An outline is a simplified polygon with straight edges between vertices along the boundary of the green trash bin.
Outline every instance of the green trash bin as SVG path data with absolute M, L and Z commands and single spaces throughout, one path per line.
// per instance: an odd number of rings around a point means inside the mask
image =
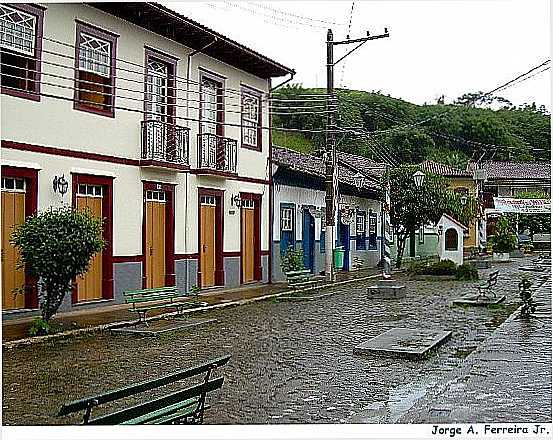
M 344 256 L 345 250 L 344 252 L 344 247 L 341 246 L 334 249 L 334 266 L 336 270 L 340 270 L 343 268 L 344 260 Z

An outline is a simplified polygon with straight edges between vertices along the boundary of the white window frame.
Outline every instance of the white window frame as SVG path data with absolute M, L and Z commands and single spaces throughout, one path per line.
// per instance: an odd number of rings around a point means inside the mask
M 259 94 L 242 89 L 242 144 L 251 147 L 259 148 L 259 123 L 261 111 L 261 100 Z
M 35 15 L 24 12 L 6 5 L 0 5 L 0 47 L 11 50 L 15 52 L 33 56 L 35 55 L 36 41 L 37 17 Z
M 166 192 L 164 191 L 148 190 L 146 192 L 146 201 L 148 202 L 152 202 L 165 203 L 166 201 Z
M 366 230 L 366 214 L 358 213 L 356 215 L 356 231 L 357 235 L 364 234 L 365 234 Z
M 79 70 L 89 72 L 107 78 L 111 78 L 111 56 L 112 46 L 111 41 L 100 38 L 92 35 L 83 30 L 80 34 L 79 43 Z M 93 47 L 94 42 L 99 47 Z
M 80 196 L 92 197 L 101 198 L 103 197 L 103 186 L 99 185 L 82 184 L 78 184 L 77 189 L 77 195 Z
M 1 188 L 3 191 L 16 192 L 26 192 L 26 182 L 24 178 L 2 177 L 1 182 Z M 12 182 L 9 186 L 7 182 Z M 11 186 L 11 188 L 8 187 Z
M 293 230 L 293 225 L 294 209 L 289 207 L 283 207 L 281 210 L 281 231 L 284 232 L 292 232 Z

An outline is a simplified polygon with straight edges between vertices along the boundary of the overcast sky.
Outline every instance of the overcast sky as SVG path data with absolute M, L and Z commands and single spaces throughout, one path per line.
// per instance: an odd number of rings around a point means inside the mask
M 420 104 L 434 102 L 443 94 L 448 102 L 466 92 L 482 90 L 488 91 L 550 58 L 550 0 L 379 0 L 354 1 L 350 38 L 365 36 L 368 29 L 372 34 L 381 34 L 387 26 L 391 37 L 369 42 L 337 66 L 336 85 L 359 90 L 377 91 Z M 268 56 L 296 70 L 296 81 L 306 86 L 326 87 L 326 28 L 332 27 L 336 40 L 346 38 L 352 5 L 351 1 L 314 1 L 263 1 L 164 2 L 167 6 Z M 549 70 L 506 90 L 501 95 L 516 104 L 534 102 L 551 107 L 551 79 Z M 337 59 L 344 49 L 336 48 Z

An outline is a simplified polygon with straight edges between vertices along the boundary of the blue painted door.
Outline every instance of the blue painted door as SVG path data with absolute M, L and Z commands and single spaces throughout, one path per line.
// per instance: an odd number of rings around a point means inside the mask
M 339 246 L 342 246 L 344 249 L 344 261 L 343 270 L 348 272 L 350 263 L 349 261 L 350 247 L 350 225 L 345 225 L 338 219 L 339 229 Z
M 302 241 L 304 267 L 312 272 L 314 268 L 314 254 L 315 232 L 315 222 L 314 217 L 310 214 L 308 210 L 304 209 L 303 212 Z

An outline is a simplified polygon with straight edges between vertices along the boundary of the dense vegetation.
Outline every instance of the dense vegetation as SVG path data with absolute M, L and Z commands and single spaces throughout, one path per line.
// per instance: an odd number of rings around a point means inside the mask
M 503 98 L 486 98 L 479 101 L 479 107 L 472 103 L 481 93 L 466 94 L 460 97 L 452 104 L 417 105 L 377 93 L 341 89 L 337 91 L 338 101 L 338 127 L 355 127 L 357 134 L 351 132 L 337 135 L 338 149 L 380 160 L 383 150 L 400 162 L 413 164 L 428 159 L 463 168 L 471 157 L 479 157 L 485 152 L 484 159 L 524 161 L 550 160 L 550 116 L 544 107 L 533 104 L 516 107 Z M 301 95 L 326 93 L 325 89 L 306 89 L 297 84 L 281 88 L 275 92 L 275 97 L 299 101 L 293 103 L 281 101 L 274 104 L 273 126 L 278 127 L 320 130 L 326 128 L 326 114 L 311 114 L 321 110 L 322 101 L 305 101 Z M 325 146 L 325 133 L 307 133 L 287 132 L 275 130 L 272 135 L 274 144 L 305 152 L 315 151 Z M 376 132 L 368 137 L 366 132 Z M 286 106 L 295 107 L 286 111 Z

